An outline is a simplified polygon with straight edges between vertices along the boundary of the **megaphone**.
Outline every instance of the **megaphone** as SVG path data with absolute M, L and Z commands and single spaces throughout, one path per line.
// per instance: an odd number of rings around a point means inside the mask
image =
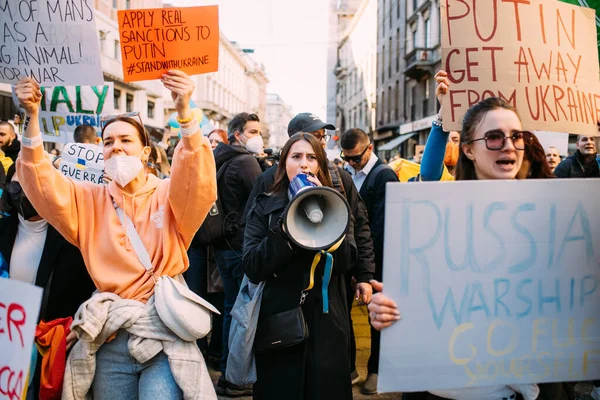
M 350 208 L 344 196 L 336 190 L 329 187 L 318 186 L 304 185 L 297 191 L 291 192 L 293 197 L 283 214 L 283 228 L 293 244 L 305 249 L 318 251 L 328 249 L 342 239 L 348 229 L 350 221 Z M 290 185 L 296 184 L 300 174 Z

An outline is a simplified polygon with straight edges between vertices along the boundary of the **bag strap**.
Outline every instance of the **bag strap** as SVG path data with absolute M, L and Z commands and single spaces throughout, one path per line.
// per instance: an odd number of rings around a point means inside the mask
M 388 168 L 390 169 L 392 168 L 387 165 L 382 163 L 373 170 L 370 175 L 367 184 L 367 191 L 371 193 L 374 189 L 375 181 L 378 174 L 383 170 Z
M 113 200 L 113 205 L 119 218 L 134 249 L 137 255 L 139 260 L 146 270 L 154 279 L 157 283 L 157 278 L 154 274 L 153 270 L 154 268 L 152 264 L 150 256 L 141 239 L 132 221 L 117 204 Z

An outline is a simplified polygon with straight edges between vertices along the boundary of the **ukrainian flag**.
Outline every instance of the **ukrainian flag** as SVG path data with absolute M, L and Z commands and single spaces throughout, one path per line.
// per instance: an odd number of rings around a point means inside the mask
M 77 161 L 76 167 L 81 170 L 86 169 L 86 160 L 84 159 L 78 158 Z

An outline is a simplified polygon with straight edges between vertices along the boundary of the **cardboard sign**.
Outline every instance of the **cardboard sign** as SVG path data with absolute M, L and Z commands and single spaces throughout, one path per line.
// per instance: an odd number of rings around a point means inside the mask
M 42 87 L 43 97 L 41 101 L 40 117 L 40 126 L 43 139 L 46 142 L 68 143 L 74 141 L 73 134 L 76 127 L 83 124 L 90 125 L 96 128 L 99 135 L 101 131 L 100 114 L 112 114 L 114 109 L 113 102 L 114 84 L 106 81 L 103 85 L 95 86 L 64 86 Z M 13 100 L 18 107 L 18 102 L 13 90 Z
M 64 175 L 75 180 L 85 182 L 91 182 L 97 184 L 104 184 L 103 178 L 104 172 L 104 166 L 103 147 L 91 144 L 69 143 L 64 147 L 59 168 L 60 172 Z
M 519 112 L 524 129 L 583 134 L 598 136 L 597 123 L 600 119 L 600 89 L 595 14 L 593 9 L 580 7 L 558 1 L 536 0 L 521 1 L 441 0 L 442 26 L 442 68 L 448 72 L 450 81 L 449 93 L 444 97 L 443 106 L 444 130 L 461 130 L 462 117 L 469 107 L 488 97 L 500 97 L 515 106 Z
M 0 279 L 0 400 L 23 399 L 22 395 L 25 391 L 34 341 L 34 335 L 42 297 L 42 289 L 33 285 L 10 279 Z
M 191 75 L 218 71 L 219 39 L 218 6 L 203 6 L 199 7 L 128 10 L 118 10 L 118 16 L 123 72 L 125 82 L 158 79 L 167 71 L 173 69 L 181 70 Z
M 385 294 L 397 303 L 402 319 L 383 331 L 378 391 L 383 392 L 453 389 L 504 384 L 574 381 L 586 381 L 600 378 L 600 211 L 597 203 L 600 193 L 600 185 L 590 185 L 589 180 L 476 181 L 419 183 L 406 190 L 405 184 L 387 184 L 383 281 Z
M 599 52 L 600 50 L 600 0 L 561 0 L 561 1 L 580 6 L 584 7 L 588 7 L 592 8 L 596 10 L 596 25 L 598 30 L 598 34 L 597 39 Z
M 41 0 L 27 1 L 5 0 L 0 2 L 0 25 L 2 32 L 0 39 L 0 82 L 15 83 L 25 77 L 32 77 L 44 86 L 65 85 L 101 85 L 104 80 L 101 66 L 100 53 L 94 14 L 94 5 L 92 0 Z

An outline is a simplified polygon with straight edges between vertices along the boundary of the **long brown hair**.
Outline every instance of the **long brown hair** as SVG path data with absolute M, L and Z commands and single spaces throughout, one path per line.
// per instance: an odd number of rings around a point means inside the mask
M 275 180 L 271 190 L 272 193 L 279 194 L 286 194 L 289 186 L 289 180 L 287 176 L 286 166 L 287 160 L 291 147 L 297 142 L 301 140 L 307 141 L 311 146 L 316 156 L 319 167 L 317 177 L 323 186 L 333 187 L 332 181 L 329 173 L 327 157 L 325 152 L 319 140 L 310 133 L 299 132 L 290 137 L 284 146 L 281 152 L 280 161 L 275 176 Z
M 463 152 L 462 147 L 475 138 L 475 131 L 487 113 L 496 109 L 506 109 L 514 112 L 520 120 L 520 118 L 515 107 L 503 99 L 496 97 L 492 97 L 481 101 L 470 108 L 463 117 L 460 139 L 460 153 L 456 168 L 455 180 L 477 180 L 474 163 Z
M 555 177 L 551 171 L 546 156 L 545 151 L 535 134 L 531 133 L 531 138 L 525 142 L 524 158 L 529 161 L 530 165 L 528 173 L 527 179 L 542 179 L 553 178 Z

